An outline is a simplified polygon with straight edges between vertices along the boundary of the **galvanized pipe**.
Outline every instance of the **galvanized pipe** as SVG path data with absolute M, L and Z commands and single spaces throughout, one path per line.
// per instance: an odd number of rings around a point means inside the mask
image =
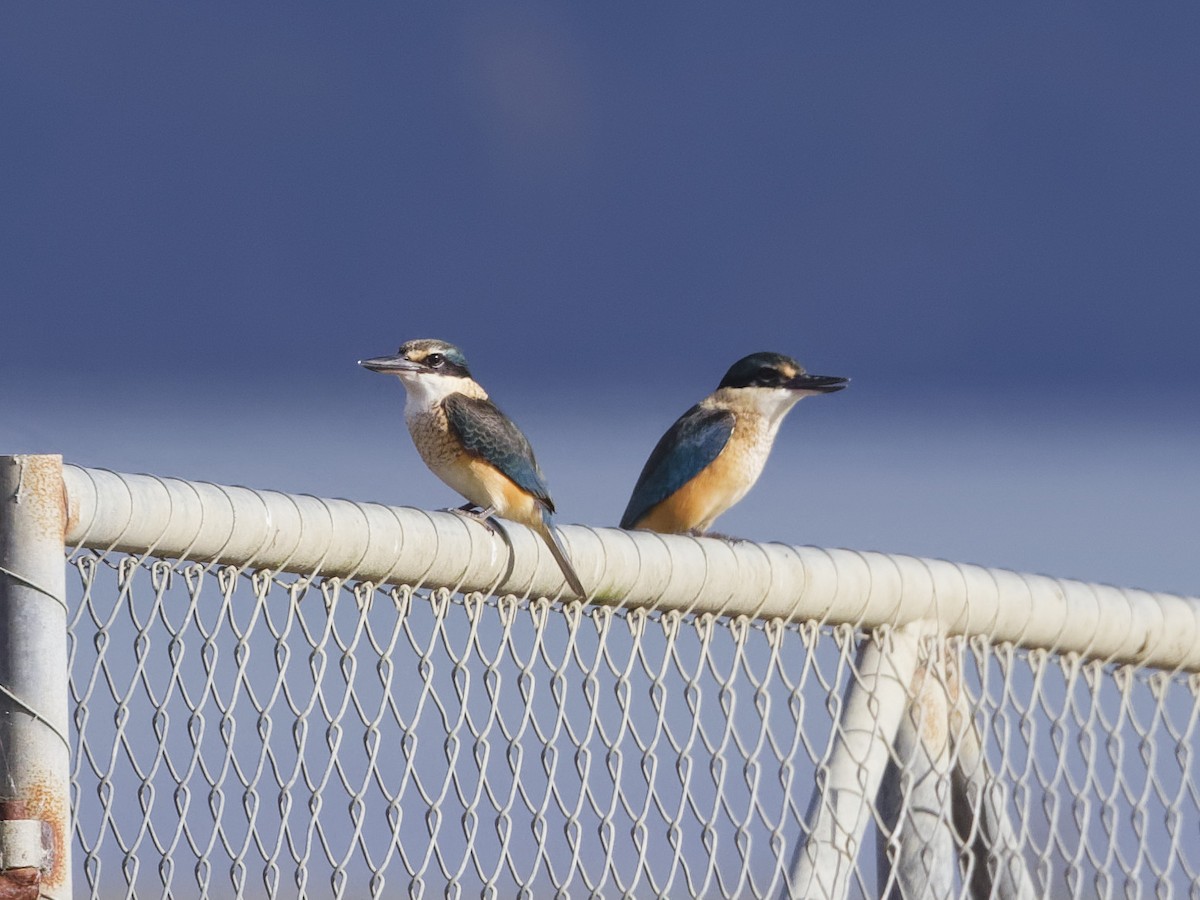
M 887 900 L 908 900 L 914 898 L 941 900 L 957 896 L 958 852 L 951 814 L 951 694 L 962 694 L 955 667 L 948 667 L 939 646 L 928 642 L 929 653 L 923 658 L 909 687 L 907 706 L 894 740 L 894 758 L 890 760 L 876 803 L 880 824 L 877 858 L 879 895 Z
M 992 771 L 983 744 L 983 739 L 965 690 L 959 690 L 953 699 L 951 735 L 955 759 L 952 775 L 952 808 L 956 829 L 966 842 L 963 858 L 972 861 L 968 887 L 971 900 L 1033 900 L 1040 895 L 1022 853 L 1022 843 L 1007 813 L 1010 788 L 1001 777 Z
M 898 555 L 665 535 L 568 525 L 561 530 L 576 567 L 596 602 L 853 625 L 865 629 L 930 620 L 943 635 L 985 634 L 995 641 L 1162 669 L 1200 672 L 1200 599 Z M 560 571 L 537 535 L 512 523 L 500 535 L 454 514 L 305 496 L 68 466 L 63 469 L 69 504 L 66 545 L 231 564 L 384 583 L 444 586 L 502 594 L 560 597 L 565 590 Z
M 854 671 L 847 686 L 826 759 L 818 766 L 816 783 L 806 816 L 804 832 L 794 853 L 788 883 L 782 896 L 794 900 L 843 900 L 848 895 L 855 863 L 858 858 L 900 726 L 910 709 L 910 688 L 917 670 L 921 638 L 929 632 L 925 622 L 909 624 L 862 642 Z
M 57 898 L 71 895 L 70 847 L 71 843 L 67 627 L 63 546 L 65 514 L 61 456 L 0 456 L 0 869 L 38 869 L 40 896 Z

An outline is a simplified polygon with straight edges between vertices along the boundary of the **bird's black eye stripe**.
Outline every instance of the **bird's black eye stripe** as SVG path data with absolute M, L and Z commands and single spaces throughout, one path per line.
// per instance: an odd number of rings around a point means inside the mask
M 442 366 L 444 362 L 444 358 L 442 354 L 438 353 L 429 353 L 424 360 L 425 364 L 433 368 L 438 368 Z
M 779 371 L 770 367 L 761 367 L 755 374 L 754 381 L 756 385 L 765 387 L 776 386 L 781 383 L 782 377 Z

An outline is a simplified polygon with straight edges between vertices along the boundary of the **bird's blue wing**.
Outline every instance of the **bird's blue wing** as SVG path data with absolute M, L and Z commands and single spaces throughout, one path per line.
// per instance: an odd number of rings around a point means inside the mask
M 517 485 L 532 494 L 553 514 L 554 508 L 544 477 L 536 461 L 529 441 L 514 423 L 489 400 L 470 398 L 461 394 L 451 394 L 443 402 L 450 427 L 460 440 L 466 452 L 489 463 Z
M 677 420 L 658 442 L 646 463 L 636 485 L 621 521 L 621 528 L 632 528 L 655 506 L 673 494 L 715 460 L 726 445 L 734 428 L 734 414 L 726 410 L 709 409 L 696 405 Z

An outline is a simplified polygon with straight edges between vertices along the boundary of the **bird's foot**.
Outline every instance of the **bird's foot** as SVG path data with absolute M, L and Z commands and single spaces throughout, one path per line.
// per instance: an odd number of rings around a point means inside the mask
M 478 522 L 488 529 L 491 533 L 496 534 L 500 524 L 493 517 L 496 510 L 492 507 L 481 507 L 476 504 L 469 503 L 459 507 L 442 510 L 472 520 Z
M 692 529 L 688 532 L 691 536 L 712 538 L 725 541 L 729 543 L 744 543 L 749 541 L 749 539 L 739 537 L 713 531 L 703 531 L 699 529 Z

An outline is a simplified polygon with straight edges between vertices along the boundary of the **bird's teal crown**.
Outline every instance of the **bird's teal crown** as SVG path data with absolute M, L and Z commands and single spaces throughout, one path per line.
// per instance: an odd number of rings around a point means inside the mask
M 775 352 L 757 352 L 744 357 L 732 365 L 720 383 L 719 388 L 765 387 L 779 387 L 805 372 L 802 366 L 790 357 Z

